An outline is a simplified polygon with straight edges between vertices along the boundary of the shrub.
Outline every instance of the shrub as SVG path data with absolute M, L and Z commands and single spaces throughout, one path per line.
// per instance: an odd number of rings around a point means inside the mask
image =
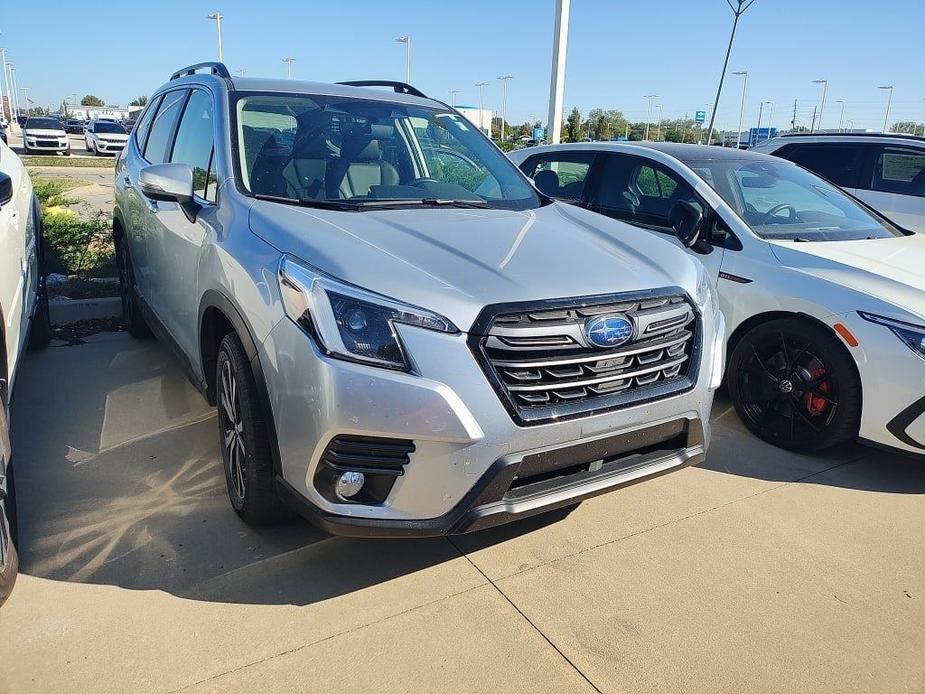
M 82 278 L 93 275 L 112 274 L 114 266 L 114 249 L 111 237 L 111 230 L 107 218 L 102 213 L 89 220 L 82 220 L 73 215 L 50 212 L 46 211 L 43 215 L 43 226 L 46 245 L 46 272 L 57 272 Z

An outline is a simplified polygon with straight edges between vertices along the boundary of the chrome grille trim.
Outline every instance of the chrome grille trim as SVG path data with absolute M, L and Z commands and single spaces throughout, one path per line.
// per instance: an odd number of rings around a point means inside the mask
M 470 331 L 469 345 L 514 421 L 525 424 L 582 416 L 670 396 L 691 389 L 696 382 L 700 350 L 700 316 L 692 303 L 679 287 L 631 295 L 617 295 L 486 307 Z M 626 344 L 606 350 L 590 344 L 584 328 L 590 318 L 609 313 L 624 314 L 634 322 L 634 333 Z

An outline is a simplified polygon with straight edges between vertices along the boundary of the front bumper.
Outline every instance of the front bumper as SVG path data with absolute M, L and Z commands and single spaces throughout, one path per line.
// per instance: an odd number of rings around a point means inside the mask
M 278 487 L 282 496 L 312 521 L 334 533 L 356 535 L 434 535 L 469 531 L 556 508 L 702 461 L 709 437 L 708 418 L 714 393 L 709 389 L 711 349 L 700 350 L 699 380 L 691 390 L 666 398 L 600 414 L 529 426 L 516 425 L 466 344 L 465 335 L 450 335 L 401 325 L 397 327 L 415 366 L 416 375 L 365 366 L 322 356 L 313 341 L 290 320 L 282 320 L 260 344 L 258 356 L 267 387 L 279 449 Z M 333 502 L 316 489 L 314 482 L 323 453 L 334 437 L 342 435 L 401 438 L 414 441 L 415 452 L 383 504 L 369 505 Z M 539 455 L 558 460 L 574 474 L 548 474 L 556 482 L 539 487 L 522 486 L 524 461 Z M 707 316 L 702 324 L 705 347 L 716 329 Z
M 43 138 L 26 138 L 24 142 L 25 146 L 30 150 L 38 151 L 59 152 L 67 151 L 69 148 L 69 142 L 65 139 L 60 140 Z
M 116 153 L 121 152 L 124 148 L 127 142 L 109 142 L 100 140 L 96 140 L 96 146 L 97 150 L 102 153 Z
M 840 322 L 846 325 L 860 344 L 849 350 L 857 363 L 862 385 L 863 405 L 859 436 L 863 441 L 908 454 L 925 456 L 925 360 L 918 356 L 886 327 L 863 319 L 856 312 L 833 317 L 832 323 Z

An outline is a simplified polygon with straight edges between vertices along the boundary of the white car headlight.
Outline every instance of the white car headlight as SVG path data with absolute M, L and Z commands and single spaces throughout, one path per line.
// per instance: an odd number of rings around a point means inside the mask
M 882 325 L 890 329 L 894 334 L 920 357 L 925 359 L 925 326 L 921 326 L 860 311 L 857 313 L 865 320 Z
M 285 255 L 280 264 L 279 273 L 280 290 L 287 315 L 295 322 L 312 333 L 317 339 L 322 349 L 331 356 L 393 369 L 410 370 L 411 366 L 395 327 L 399 323 L 447 333 L 458 333 L 456 326 L 444 317 L 421 308 L 401 303 L 366 290 L 336 280 Z

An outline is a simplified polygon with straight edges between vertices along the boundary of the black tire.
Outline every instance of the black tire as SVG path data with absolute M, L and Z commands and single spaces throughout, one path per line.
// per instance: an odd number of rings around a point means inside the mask
M 126 240 L 122 239 L 116 243 L 116 252 L 120 283 L 120 297 L 122 305 L 123 319 L 126 329 L 132 337 L 139 339 L 148 338 L 153 334 L 144 317 L 135 290 L 134 272 Z
M 28 349 L 32 351 L 38 351 L 48 348 L 52 335 L 49 311 L 47 288 L 43 278 L 38 292 L 37 305 L 31 323 L 28 344 Z
M 216 398 L 218 410 L 219 439 L 229 498 L 236 513 L 248 524 L 259 525 L 277 522 L 287 516 L 275 491 L 272 456 L 266 425 L 259 406 L 254 376 L 242 344 L 236 334 L 230 332 L 221 341 L 216 362 Z
M 851 356 L 831 331 L 808 320 L 794 317 L 773 320 L 753 328 L 739 340 L 729 359 L 727 377 L 730 397 L 739 416 L 750 431 L 763 440 L 780 447 L 799 452 L 819 451 L 856 439 L 858 435 L 862 403 L 862 390 L 856 366 Z
M 63 152 L 64 156 L 69 156 L 71 155 L 71 151 L 69 147 L 68 149 Z
M 14 546 L 18 546 L 18 515 L 17 510 L 14 471 L 12 461 L 8 461 L 6 472 L 7 478 L 6 482 L 7 490 L 7 497 L 4 503 L 11 538 Z

